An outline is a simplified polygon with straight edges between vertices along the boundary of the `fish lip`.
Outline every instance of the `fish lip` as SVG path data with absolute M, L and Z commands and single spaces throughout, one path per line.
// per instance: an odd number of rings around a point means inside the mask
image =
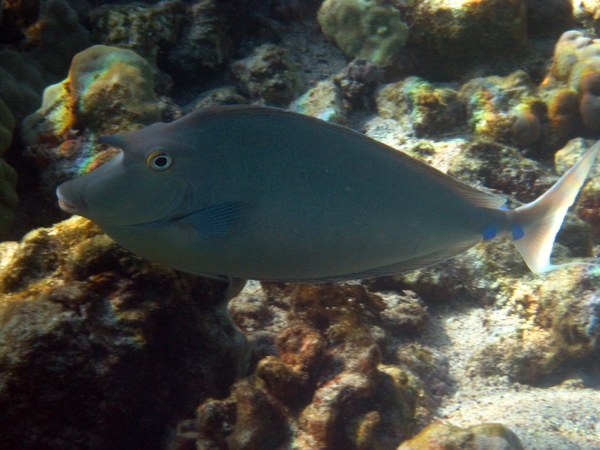
M 61 184 L 56 190 L 56 195 L 58 199 L 58 204 L 60 208 L 64 211 L 72 214 L 81 215 L 82 212 L 86 210 L 86 205 L 82 206 L 68 201 L 61 192 Z
M 73 214 L 78 214 L 81 210 L 81 209 L 74 205 L 70 203 L 69 203 L 63 199 L 59 198 L 58 200 L 58 204 L 61 209 L 66 212 Z

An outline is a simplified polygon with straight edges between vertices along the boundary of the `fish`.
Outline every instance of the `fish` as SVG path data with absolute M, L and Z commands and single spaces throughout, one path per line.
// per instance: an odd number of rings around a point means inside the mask
M 58 204 L 64 211 L 89 218 L 121 246 L 141 257 L 178 270 L 214 278 L 290 282 L 334 282 L 385 276 L 422 268 L 458 255 L 477 243 L 508 234 L 532 272 L 542 273 L 557 267 L 549 261 L 555 238 L 569 206 L 573 204 L 599 152 L 600 141 L 593 145 L 550 189 L 534 201 L 509 211 L 504 197 L 476 189 L 359 132 L 298 113 L 270 107 L 247 105 L 209 106 L 168 123 L 160 122 L 126 134 L 99 137 L 97 141 L 121 150 L 112 160 L 84 175 L 62 183 L 57 189 Z

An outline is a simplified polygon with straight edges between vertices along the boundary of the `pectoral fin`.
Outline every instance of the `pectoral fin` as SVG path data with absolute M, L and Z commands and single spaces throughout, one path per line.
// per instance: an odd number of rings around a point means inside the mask
M 189 234 L 191 240 L 195 242 L 204 241 L 209 241 L 225 237 L 234 231 L 235 227 L 240 223 L 246 208 L 245 204 L 241 202 L 225 202 L 212 205 L 190 214 L 175 220 L 174 224 L 183 231 Z

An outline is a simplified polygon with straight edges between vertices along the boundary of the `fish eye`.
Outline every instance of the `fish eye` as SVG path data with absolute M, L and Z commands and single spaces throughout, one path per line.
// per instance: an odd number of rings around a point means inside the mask
M 163 151 L 154 151 L 148 155 L 146 161 L 149 168 L 156 171 L 163 171 L 169 169 L 173 163 L 173 159 L 167 152 Z

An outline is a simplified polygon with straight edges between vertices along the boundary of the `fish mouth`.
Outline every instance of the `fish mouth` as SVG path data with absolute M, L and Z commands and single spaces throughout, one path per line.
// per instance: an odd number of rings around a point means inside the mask
M 59 207 L 64 211 L 69 213 L 78 215 L 82 215 L 81 213 L 87 209 L 87 206 L 82 198 L 77 199 L 80 201 L 75 202 L 68 200 L 65 194 L 65 185 L 69 185 L 69 182 L 66 182 L 57 187 L 56 192 Z
M 79 210 L 76 205 L 71 204 L 64 200 L 59 198 L 58 200 L 58 204 L 61 209 L 66 212 L 73 214 L 78 214 Z

